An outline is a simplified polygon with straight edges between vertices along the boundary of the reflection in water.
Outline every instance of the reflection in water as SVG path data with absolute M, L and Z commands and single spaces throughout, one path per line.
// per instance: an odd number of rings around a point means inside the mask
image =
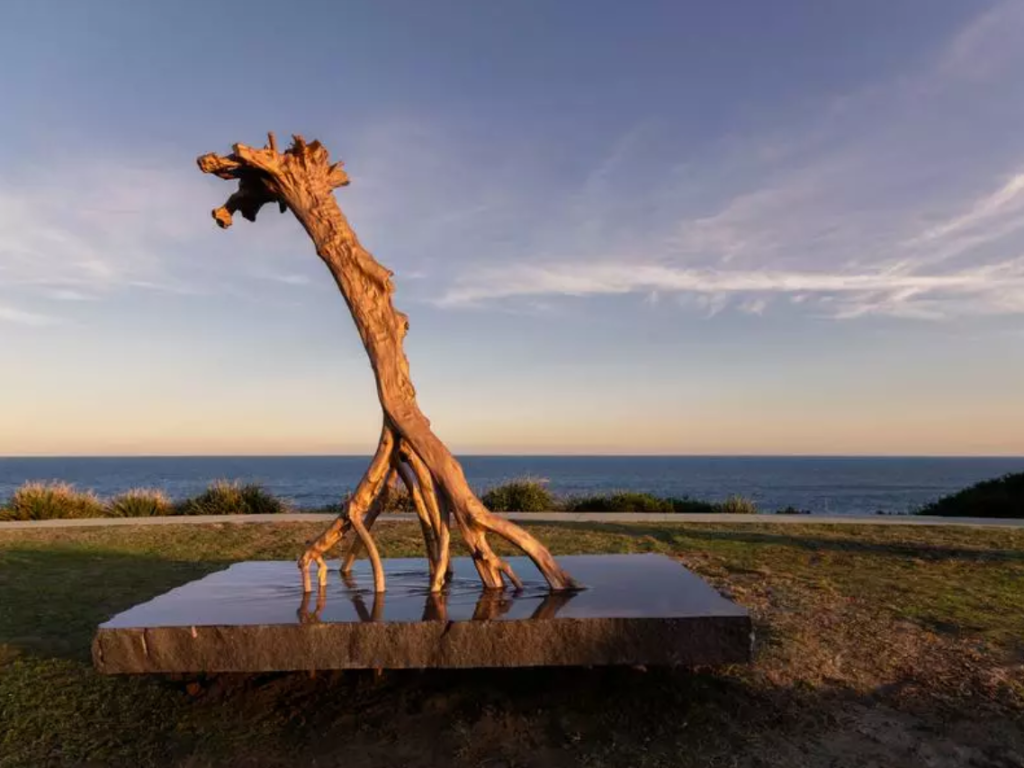
M 341 571 L 340 576 L 342 581 L 350 592 L 350 598 L 360 622 L 382 621 L 383 616 L 385 592 L 375 592 L 373 596 L 372 608 L 368 611 L 362 594 L 357 591 L 357 582 L 350 572 Z
M 378 622 L 383 620 L 385 592 L 374 592 L 373 595 L 371 610 L 367 610 L 362 594 L 354 592 L 351 595 L 351 599 L 357 614 L 361 622 Z
M 481 589 L 471 619 L 475 621 L 496 620 L 507 614 L 514 604 L 519 593 L 492 589 Z M 385 593 L 373 593 L 372 607 L 368 610 L 362 593 L 358 591 L 356 581 L 348 574 L 342 574 L 342 579 L 349 592 L 348 597 L 351 601 L 360 622 L 379 622 L 384 620 Z M 552 620 L 562 608 L 577 595 L 576 591 L 548 592 L 528 620 Z M 308 610 L 312 593 L 303 593 L 297 615 L 301 624 L 319 623 L 327 600 L 327 585 L 323 584 L 318 587 L 315 607 L 312 613 Z M 423 621 L 448 621 L 448 592 L 427 593 L 422 617 Z
M 531 616 L 531 620 L 547 620 L 554 619 L 557 613 L 570 601 L 579 594 L 579 591 L 562 591 L 560 592 L 553 592 L 548 594 Z
M 447 599 L 445 593 L 428 593 L 423 614 L 423 621 L 447 621 Z
M 300 607 L 297 613 L 300 623 L 304 624 L 311 623 L 319 623 L 322 612 L 326 604 L 326 584 L 320 584 L 318 588 L 316 605 L 313 613 L 309 614 L 309 603 L 312 592 L 304 592 L 302 596 Z
M 506 614 L 511 608 L 514 602 L 504 590 L 492 589 L 483 589 L 478 599 L 473 613 L 472 620 L 495 620 Z

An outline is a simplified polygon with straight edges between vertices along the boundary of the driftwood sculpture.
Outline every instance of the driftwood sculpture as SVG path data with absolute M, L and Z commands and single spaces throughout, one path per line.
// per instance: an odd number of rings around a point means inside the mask
M 346 542 L 341 571 L 346 574 L 362 548 L 372 564 L 375 593 L 385 591 L 385 577 L 371 531 L 393 483 L 402 482 L 413 500 L 421 526 L 430 569 L 430 592 L 439 593 L 450 574 L 450 529 L 452 519 L 469 549 L 475 566 L 486 589 L 503 589 L 506 579 L 518 589 L 522 584 L 508 563 L 492 552 L 486 535 L 493 532 L 516 545 L 533 560 L 553 591 L 573 589 L 576 585 L 558 565 L 544 545 L 526 531 L 486 509 L 467 484 L 461 467 L 432 429 L 417 403 L 402 342 L 409 328 L 407 316 L 393 308 L 391 274 L 363 248 L 338 205 L 333 190 L 350 182 L 341 162 L 330 164 L 327 151 L 317 140 L 308 144 L 297 135 L 289 149 L 279 153 L 272 132 L 264 149 L 235 144 L 230 155 L 205 154 L 197 159 L 201 171 L 238 182 L 238 189 L 212 214 L 220 228 L 230 227 L 235 212 L 252 222 L 263 205 L 276 202 L 282 213 L 290 209 L 312 239 L 318 254 L 330 271 L 351 312 L 374 372 L 384 419 L 379 444 L 367 470 L 339 517 L 308 547 L 299 560 L 305 593 L 312 592 L 309 569 L 316 562 L 321 586 L 327 582 L 326 552 L 341 542 Z

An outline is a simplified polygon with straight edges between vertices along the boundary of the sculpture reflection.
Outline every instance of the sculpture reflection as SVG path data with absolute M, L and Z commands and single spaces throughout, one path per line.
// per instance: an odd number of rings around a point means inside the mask
M 482 589 L 478 597 L 470 620 L 475 621 L 497 620 L 506 615 L 514 605 L 517 599 L 524 599 L 519 591 L 510 593 L 502 590 Z M 364 594 L 358 590 L 357 581 L 349 574 L 342 573 L 341 578 L 347 590 L 347 598 L 351 601 L 359 622 L 380 622 L 384 620 L 385 593 L 373 593 L 371 608 L 367 608 Z M 539 604 L 529 617 L 529 620 L 553 620 L 560 610 L 579 593 L 574 592 L 547 592 Z M 320 624 L 327 599 L 327 584 L 321 584 L 318 588 L 314 610 L 310 612 L 311 593 L 303 593 L 297 614 L 300 624 Z M 438 593 L 426 592 L 421 621 L 447 622 L 450 591 Z
M 480 592 L 470 620 L 477 621 L 497 620 L 506 615 L 511 609 L 518 599 L 524 599 L 519 592 L 510 593 L 499 590 L 485 590 Z M 579 593 L 575 592 L 547 592 L 528 620 L 553 620 L 559 611 Z M 448 621 L 447 605 L 449 592 L 428 595 L 422 621 Z
M 554 592 L 548 593 L 537 608 L 530 617 L 531 620 L 550 620 L 555 618 L 557 613 L 568 603 L 578 595 L 580 591 L 574 591 L 570 592 Z
M 350 573 L 342 570 L 340 574 L 342 581 L 349 590 L 349 596 L 360 622 L 374 622 L 383 620 L 384 602 L 384 592 L 374 592 L 371 610 L 367 610 L 363 596 L 358 590 L 357 582 Z
M 315 608 L 312 614 L 309 612 L 310 592 L 304 592 L 301 601 L 300 606 L 297 613 L 300 624 L 320 623 L 322 612 L 326 604 L 326 584 L 320 584 L 318 590 Z
M 423 621 L 439 621 L 443 622 L 447 621 L 447 593 L 428 593 L 423 613 Z

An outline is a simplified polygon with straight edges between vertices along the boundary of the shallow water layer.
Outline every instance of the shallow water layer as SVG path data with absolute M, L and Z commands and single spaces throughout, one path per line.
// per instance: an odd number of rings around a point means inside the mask
M 293 561 L 244 561 L 173 590 L 115 616 L 100 628 L 125 628 L 191 626 L 226 626 L 381 621 L 390 622 L 618 618 L 680 618 L 700 616 L 745 616 L 746 612 L 717 593 L 712 587 L 669 557 L 654 554 L 561 556 L 557 560 L 585 589 L 568 593 L 551 593 L 535 566 L 526 557 L 508 558 L 525 585 L 522 590 L 483 590 L 470 558 L 453 559 L 454 577 L 441 595 L 429 595 L 426 559 L 385 559 L 387 592 L 375 595 L 368 561 L 357 561 L 350 578 L 341 577 L 337 562 L 331 562 L 328 584 L 316 593 L 303 595 L 298 571 Z

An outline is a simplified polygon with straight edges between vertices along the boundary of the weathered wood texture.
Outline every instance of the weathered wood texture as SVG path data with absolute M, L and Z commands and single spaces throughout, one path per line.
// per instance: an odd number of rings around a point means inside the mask
M 333 189 L 350 183 L 341 163 L 330 164 L 327 151 L 317 140 L 308 144 L 298 135 L 288 150 L 279 153 L 272 133 L 265 148 L 235 144 L 230 155 L 206 154 L 197 159 L 201 171 L 238 182 L 238 189 L 212 215 L 220 227 L 228 228 L 236 211 L 252 222 L 263 205 L 276 202 L 282 212 L 290 210 L 308 233 L 346 301 L 373 368 L 383 415 L 382 433 L 375 456 L 341 515 L 313 542 L 299 560 L 306 592 L 311 590 L 309 567 L 316 562 L 320 583 L 326 580 L 325 554 L 351 530 L 354 534 L 343 562 L 350 563 L 360 548 L 365 550 L 373 566 L 376 592 L 385 590 L 384 575 L 370 529 L 378 513 L 375 506 L 393 470 L 410 491 L 422 523 L 427 554 L 431 562 L 431 591 L 440 592 L 449 570 L 450 519 L 454 522 L 469 548 L 478 573 L 486 588 L 503 588 L 506 578 L 514 587 L 521 584 L 509 564 L 492 551 L 486 535 L 493 532 L 513 543 L 532 559 L 553 590 L 573 589 L 576 584 L 558 565 L 543 544 L 522 528 L 489 512 L 471 490 L 459 464 L 433 430 L 418 405 L 402 343 L 409 328 L 408 317 L 393 307 L 391 274 L 363 248 L 338 205 Z

